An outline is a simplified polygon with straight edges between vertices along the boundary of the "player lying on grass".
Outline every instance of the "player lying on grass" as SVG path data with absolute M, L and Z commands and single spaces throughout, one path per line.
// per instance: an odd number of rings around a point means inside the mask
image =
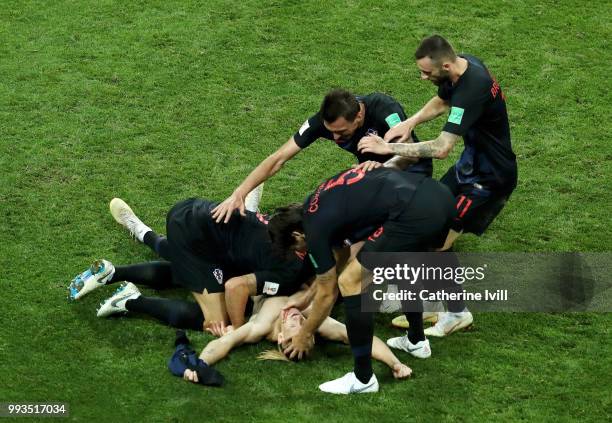
M 245 308 L 250 295 L 289 295 L 300 289 L 302 282 L 308 279 L 311 270 L 298 255 L 283 257 L 273 251 L 267 232 L 265 217 L 257 213 L 249 212 L 244 217 L 237 214 L 227 225 L 216 225 L 210 216 L 210 211 L 216 204 L 207 200 L 191 199 L 180 202 L 171 209 L 167 217 L 167 238 L 158 235 L 142 222 L 125 202 L 119 199 L 113 199 L 110 204 L 112 216 L 137 238 L 166 260 L 125 266 L 115 266 L 107 260 L 98 260 L 87 270 L 75 278 L 70 285 L 70 297 L 76 300 L 102 285 L 123 281 L 131 282 L 121 286 L 117 292 L 103 303 L 98 311 L 99 317 L 130 311 L 142 313 L 155 317 L 172 326 L 199 330 L 213 326 L 217 322 L 228 323 L 228 314 L 232 324 L 237 327 L 243 324 Z M 142 296 L 135 283 L 158 289 L 184 287 L 191 291 L 197 302 L 193 302 Z
M 271 350 L 261 354 L 259 358 L 288 360 L 281 350 L 285 348 L 290 344 L 291 340 L 300 330 L 311 309 L 308 308 L 302 312 L 295 308 L 283 309 L 289 302 L 290 297 L 281 297 L 256 298 L 254 312 L 249 321 L 238 329 L 226 328 L 226 332 L 223 336 L 208 343 L 199 357 L 207 365 L 213 365 L 228 355 L 233 348 L 246 343 L 256 343 L 264 339 L 277 343 L 279 350 Z M 388 365 L 394 377 L 400 379 L 409 377 L 412 372 L 410 368 L 399 361 L 387 346 L 378 338 L 374 336 L 372 346 L 372 357 Z M 325 339 L 343 342 L 348 345 L 347 326 L 328 316 L 318 328 L 316 332 Z M 184 379 L 194 382 L 198 382 L 198 376 L 197 371 L 186 369 L 183 374 Z M 302 293 L 292 296 L 293 300 Z

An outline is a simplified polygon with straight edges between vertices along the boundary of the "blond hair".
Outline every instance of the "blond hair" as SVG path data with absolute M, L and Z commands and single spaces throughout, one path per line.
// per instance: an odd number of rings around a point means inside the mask
M 274 360 L 279 361 L 292 362 L 284 353 L 281 348 L 281 344 L 278 344 L 278 349 L 271 349 L 261 352 L 256 359 L 261 360 Z

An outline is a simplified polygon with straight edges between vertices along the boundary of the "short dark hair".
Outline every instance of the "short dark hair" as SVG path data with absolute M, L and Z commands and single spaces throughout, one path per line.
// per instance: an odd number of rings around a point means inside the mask
M 342 89 L 334 89 L 326 95 L 321 105 L 320 110 L 321 115 L 324 121 L 330 123 L 334 122 L 341 117 L 352 123 L 360 110 L 360 105 L 356 97 L 349 91 Z
M 284 207 L 277 208 L 269 220 L 268 227 L 268 233 L 272 242 L 273 246 L 277 253 L 287 256 L 291 251 L 291 248 L 296 241 L 292 235 L 294 231 L 304 232 L 302 223 L 303 219 L 303 204 L 295 203 Z
M 440 63 L 442 60 L 447 59 L 454 62 L 457 56 L 454 50 L 448 41 L 439 35 L 433 35 L 422 40 L 415 53 L 416 60 L 419 60 L 428 57 L 435 63 Z

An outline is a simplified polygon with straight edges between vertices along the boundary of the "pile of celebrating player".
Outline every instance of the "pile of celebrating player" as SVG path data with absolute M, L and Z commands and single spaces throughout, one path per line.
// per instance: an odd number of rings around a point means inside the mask
M 221 377 L 211 366 L 240 344 L 257 342 L 266 337 L 279 347 L 265 353 L 263 359 L 301 359 L 314 348 L 315 335 L 349 344 L 354 358 L 354 369 L 342 377 L 319 385 L 322 391 L 340 394 L 377 392 L 380 387 L 372 369 L 372 357 L 387 364 L 396 378 L 409 377 L 412 371 L 393 354 L 388 346 L 422 359 L 432 356 L 426 335 L 442 337 L 471 325 L 474 318 L 461 301 L 447 302 L 448 310 L 437 313 L 437 323 L 425 330 L 423 326 L 423 303 L 406 301 L 400 324 L 408 327 L 405 335 L 387 340 L 386 344 L 374 336 L 374 314 L 362 311 L 362 254 L 370 252 L 420 252 L 449 251 L 463 231 L 481 235 L 504 206 L 517 182 L 516 158 L 512 150 L 505 98 L 498 83 L 478 57 L 457 54 L 444 38 L 434 35 L 423 40 L 414 54 L 421 78 L 438 86 L 437 94 L 411 117 L 407 117 L 399 102 L 379 92 L 360 97 L 340 88 L 327 93 L 318 112 L 308 119 L 285 144 L 259 164 L 223 203 L 199 199 L 181 201 L 167 213 L 166 238 L 157 234 L 142 222 L 125 202 L 119 199 L 111 200 L 111 213 L 116 220 L 165 260 L 124 266 L 100 259 L 71 282 L 70 297 L 77 300 L 99 286 L 125 281 L 113 296 L 102 303 L 97 315 L 103 317 L 118 313 L 143 313 L 154 317 L 171 326 L 199 330 L 206 329 L 220 338 L 209 343 L 198 358 L 183 332 L 178 334 L 176 351 L 170 362 L 171 372 L 190 381 L 212 385 L 220 385 Z M 322 137 L 355 155 L 359 164 L 324 181 L 304 202 L 281 207 L 268 217 L 257 212 L 263 183 L 303 149 Z M 159 289 L 179 286 L 190 290 L 196 301 L 142 296 L 137 284 Z M 463 137 L 464 151 L 439 182 L 432 178 L 432 159 L 445 159 Z M 444 114 L 448 116 L 437 139 L 419 140 L 414 127 Z M 345 325 L 329 317 L 340 292 L 347 321 Z

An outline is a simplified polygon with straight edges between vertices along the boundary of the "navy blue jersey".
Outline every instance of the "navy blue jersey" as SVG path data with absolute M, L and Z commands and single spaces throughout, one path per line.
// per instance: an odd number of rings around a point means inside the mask
M 195 199 L 188 202 L 182 213 L 173 213 L 173 226 L 184 243 L 204 258 L 220 263 L 233 276 L 254 273 L 259 287 L 267 282 L 274 286 L 291 285 L 297 288 L 313 275 L 312 267 L 298 254 L 290 255 L 286 258 L 277 253 L 274 249 L 267 230 L 267 216 L 247 211 L 244 217 L 236 211 L 227 224 L 217 224 L 211 216 L 211 211 L 219 204 L 207 200 Z
M 358 128 L 349 140 L 335 140 L 336 144 L 341 148 L 353 154 L 360 163 L 371 160 L 383 163 L 394 155 L 381 155 L 370 153 L 362 153 L 357 150 L 358 143 L 365 135 L 377 135 L 383 138 L 388 130 L 406 119 L 405 113 L 401 105 L 396 100 L 389 96 L 381 93 L 373 93 L 366 96 L 357 96 L 357 100 L 365 105 L 365 115 L 364 124 Z M 320 112 L 307 119 L 293 137 L 296 143 L 301 149 L 305 148 L 320 138 L 334 140 L 333 134 L 325 128 Z M 417 163 L 411 166 L 407 170 L 431 175 L 432 169 L 431 159 L 422 159 Z M 416 135 L 413 131 L 412 136 L 415 142 L 419 142 Z
M 465 149 L 455 166 L 458 181 L 463 184 L 471 184 L 476 183 L 496 189 L 513 189 L 516 184 L 517 174 L 516 155 L 512 152 L 510 133 L 505 98 L 499 85 L 482 62 L 474 56 L 460 55 L 468 61 L 468 67 L 455 84 L 448 81 L 438 87 L 438 96 L 449 103 L 451 109 L 443 130 L 464 137 Z
M 374 229 L 382 225 L 387 221 L 398 218 L 410 202 L 418 186 L 426 177 L 425 175 L 384 168 L 379 168 L 368 172 L 358 169 L 347 170 L 325 181 L 305 200 L 303 225 L 308 249 L 308 253 L 317 274 L 326 273 L 336 264 L 332 248 L 343 244 L 344 239 L 361 240 Z

